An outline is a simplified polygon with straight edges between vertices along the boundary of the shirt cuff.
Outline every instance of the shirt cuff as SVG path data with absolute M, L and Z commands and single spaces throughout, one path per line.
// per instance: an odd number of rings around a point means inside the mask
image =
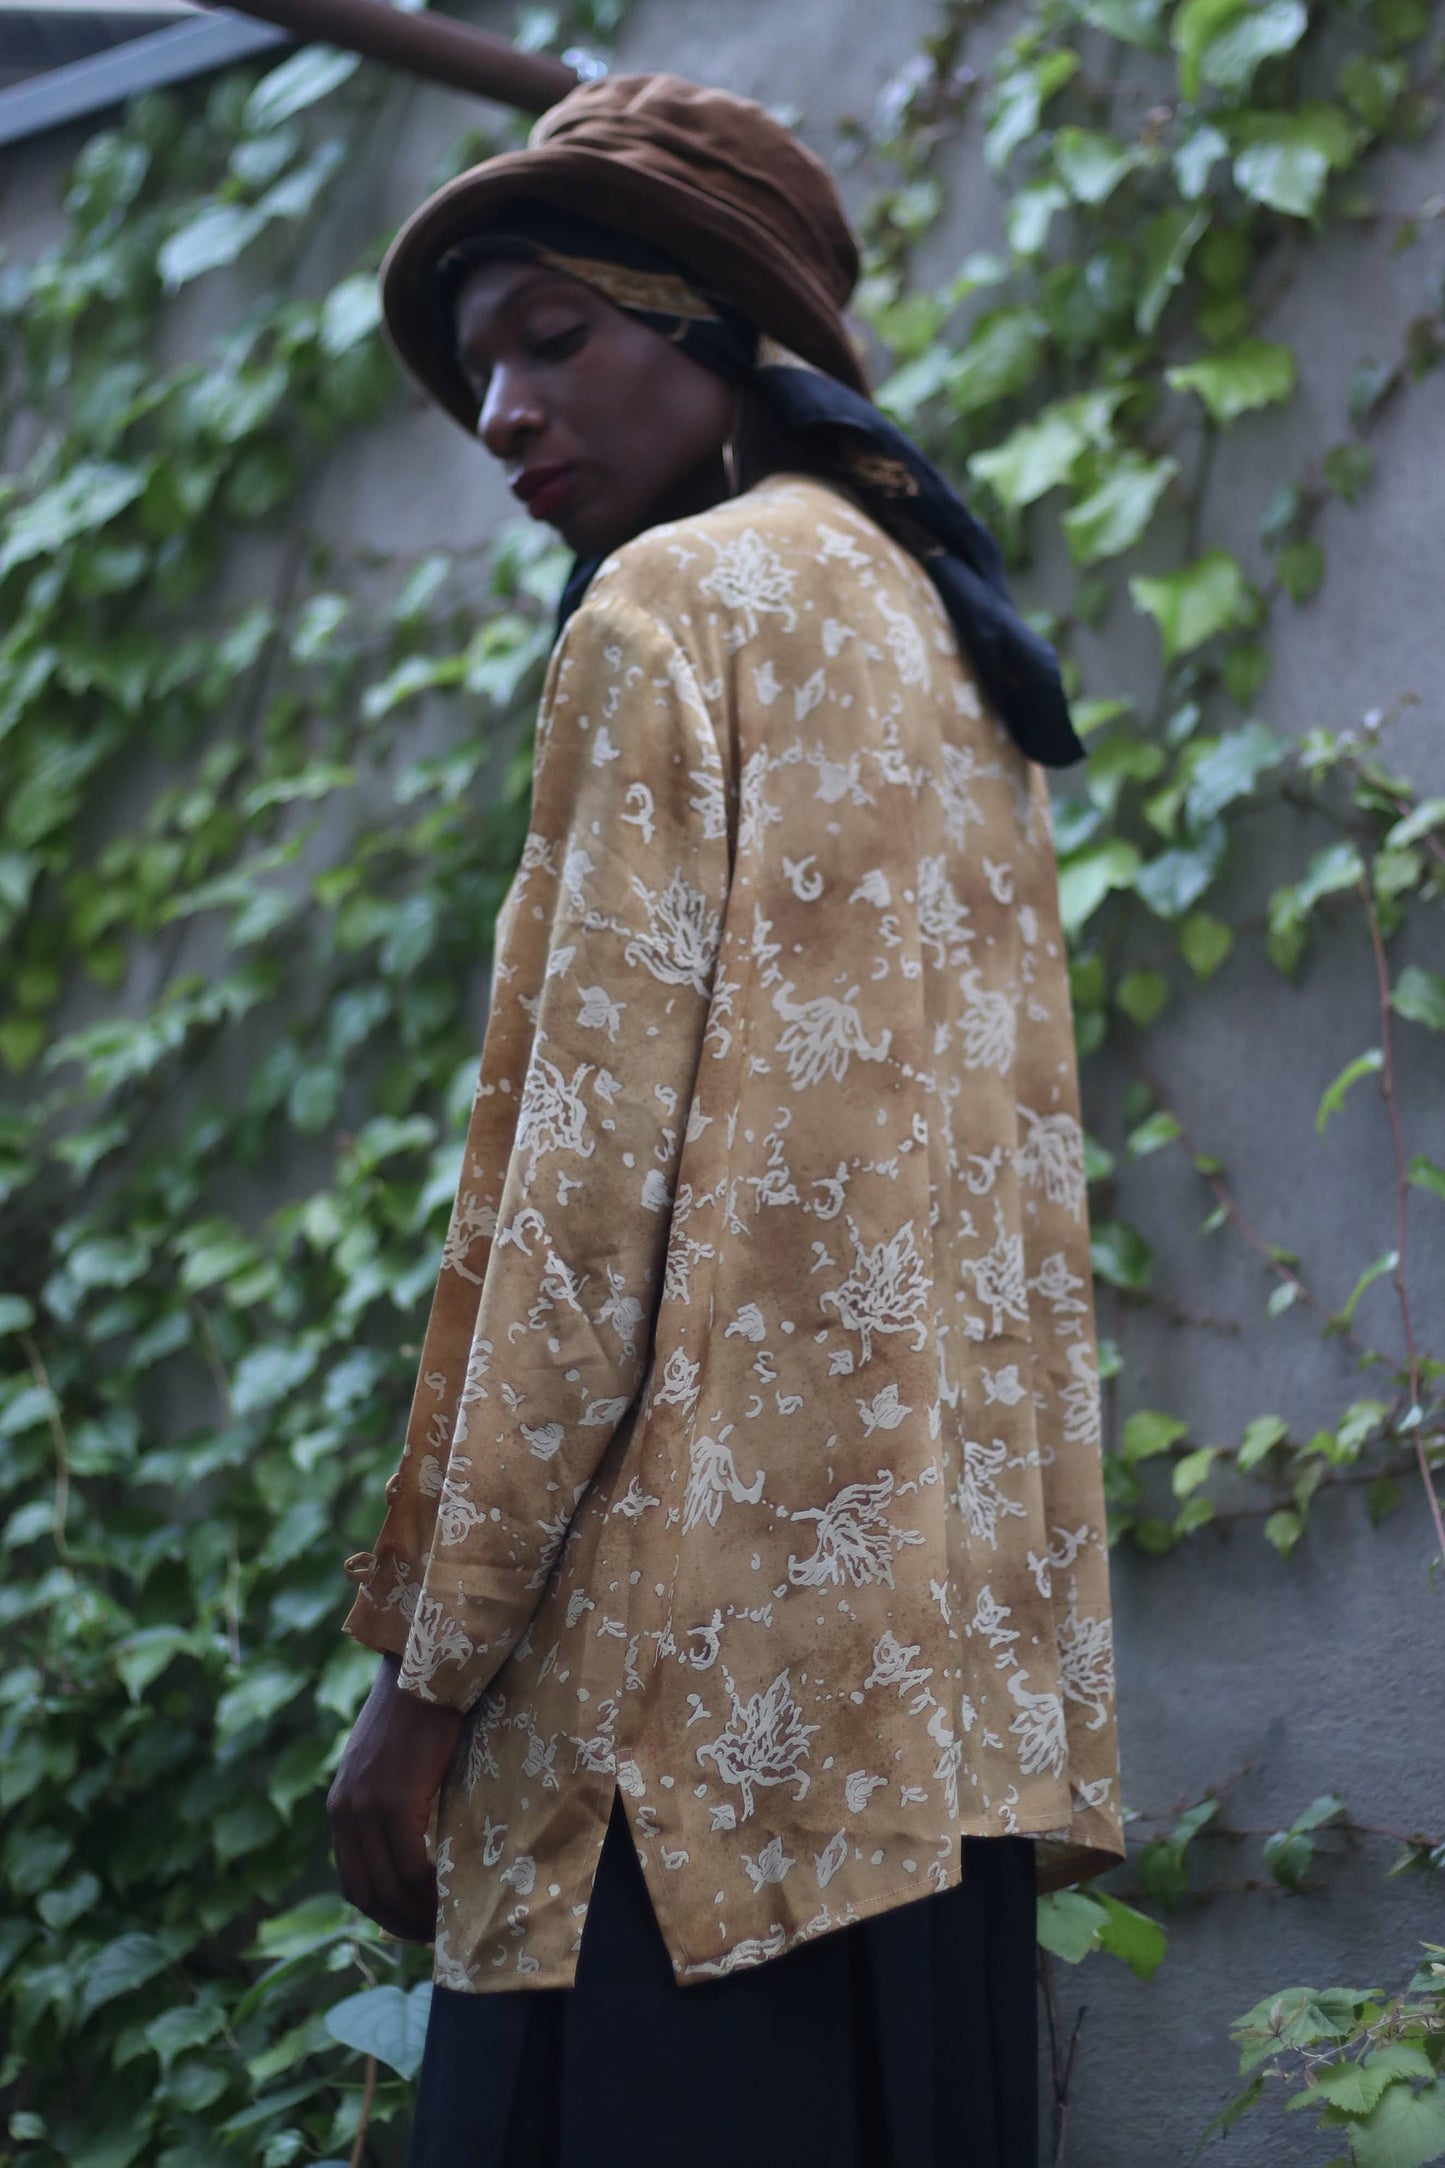
M 351 1610 L 343 1623 L 343 1632 L 363 1645 L 380 1653 L 403 1657 L 409 1633 L 409 1620 L 397 1603 L 378 1602 L 368 1586 L 359 1586 Z M 376 1561 L 372 1553 L 359 1553 L 346 1561 L 345 1571 L 352 1580 L 375 1573 Z

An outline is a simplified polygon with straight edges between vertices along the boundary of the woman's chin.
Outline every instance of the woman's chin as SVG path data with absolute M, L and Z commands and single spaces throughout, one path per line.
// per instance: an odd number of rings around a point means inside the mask
M 652 523 L 646 520 L 640 520 L 631 524 L 594 517 L 564 515 L 552 523 L 561 540 L 579 557 L 600 557 L 609 555 Z
M 625 505 L 582 497 L 576 491 L 549 523 L 571 550 L 581 557 L 606 556 L 653 527 L 691 515 L 715 503 L 722 493 L 709 472 L 704 482 L 690 477 L 687 485 L 667 492 L 647 506 Z

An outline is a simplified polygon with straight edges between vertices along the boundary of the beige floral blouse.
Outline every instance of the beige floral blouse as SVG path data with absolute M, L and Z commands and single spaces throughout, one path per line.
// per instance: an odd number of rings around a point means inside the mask
M 847 499 L 816 481 L 783 476 L 699 516 L 645 533 L 608 561 L 556 646 L 539 716 L 531 835 L 498 924 L 494 1005 L 405 1448 L 375 1552 L 349 1562 L 359 1587 L 348 1631 L 401 1657 L 406 1689 L 470 1712 L 439 1803 L 437 1980 L 462 1991 L 570 1983 L 613 1792 L 620 1789 L 678 1979 L 719 1976 L 958 1881 L 961 1835 L 1033 1834 L 1046 1881 L 1097 1871 L 1122 1851 L 1082 1139 L 1045 788 L 983 706 L 927 575 Z

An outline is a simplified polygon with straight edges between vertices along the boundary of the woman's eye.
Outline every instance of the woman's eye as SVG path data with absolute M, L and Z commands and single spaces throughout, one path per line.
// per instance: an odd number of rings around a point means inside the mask
M 586 326 L 578 324 L 538 339 L 535 346 L 535 352 L 538 358 L 549 362 L 567 359 L 581 347 L 586 335 Z

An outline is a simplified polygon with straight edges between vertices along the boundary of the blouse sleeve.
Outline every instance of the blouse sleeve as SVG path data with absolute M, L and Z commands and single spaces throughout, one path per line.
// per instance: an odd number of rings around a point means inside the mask
M 596 597 L 569 624 L 554 658 L 539 717 L 531 834 L 499 936 L 496 986 L 458 1198 L 423 1352 L 407 1453 L 388 1487 L 389 1510 L 346 1629 L 368 1645 L 402 1654 L 401 1686 L 427 1699 L 467 1709 L 494 1678 L 534 1611 L 578 1506 L 643 1379 L 663 1276 L 673 1188 L 706 1022 L 730 871 L 716 735 L 693 669 L 662 626 L 623 596 Z

